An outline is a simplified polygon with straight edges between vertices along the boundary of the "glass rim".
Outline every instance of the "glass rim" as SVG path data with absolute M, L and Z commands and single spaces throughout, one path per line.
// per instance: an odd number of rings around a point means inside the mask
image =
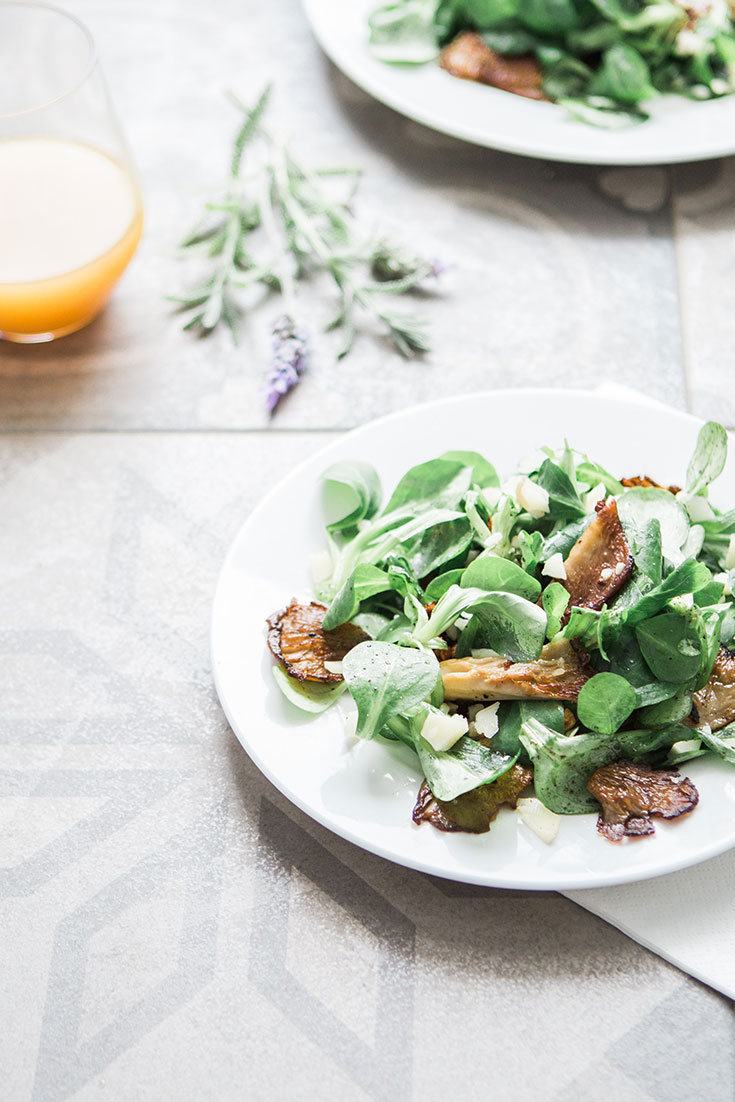
M 18 118 L 50 108 L 60 103 L 78 91 L 89 78 L 96 67 L 98 59 L 95 41 L 88 27 L 75 15 L 55 5 L 38 0 L 0 0 L 0 14 L 5 9 L 12 8 L 50 12 L 76 25 L 86 41 L 88 49 L 87 61 L 79 78 L 60 94 L 46 101 L 18 110 L 7 112 L 0 110 L 0 120 Z

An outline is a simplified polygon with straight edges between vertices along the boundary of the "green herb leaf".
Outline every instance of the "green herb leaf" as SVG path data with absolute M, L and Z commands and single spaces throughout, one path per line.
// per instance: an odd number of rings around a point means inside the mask
M 312 714 L 319 714 L 331 707 L 346 688 L 344 681 L 338 683 L 322 684 L 315 682 L 301 681 L 289 676 L 279 664 L 272 667 L 275 681 L 280 691 L 288 701 L 302 711 Z
M 474 587 L 489 591 L 500 591 L 514 593 L 530 601 L 536 601 L 541 593 L 541 584 L 513 561 L 490 554 L 484 554 L 475 559 L 463 572 L 460 584 L 464 587 Z
M 431 696 L 436 685 L 438 666 L 436 659 L 430 652 L 411 649 L 380 641 L 369 641 L 360 644 L 348 652 L 343 660 L 342 670 L 345 681 L 358 709 L 357 736 L 367 739 L 375 737 L 393 716 L 406 712 Z
M 637 706 L 637 698 L 635 690 L 624 678 L 616 674 L 603 672 L 594 676 L 587 681 L 580 691 L 577 703 L 577 714 L 580 721 L 592 731 L 610 735 L 614 734 L 628 718 Z
M 676 612 L 666 612 L 645 621 L 636 627 L 636 637 L 644 657 L 654 676 L 663 681 L 681 684 L 696 676 L 701 666 L 703 654 L 702 644 L 696 628 L 688 617 Z
M 379 508 L 382 494 L 380 480 L 374 468 L 368 463 L 357 461 L 341 461 L 331 466 L 323 472 L 324 498 L 325 511 L 328 517 L 327 530 L 332 533 L 343 532 L 355 528 L 359 521 L 370 518 L 376 514 Z
M 688 493 L 700 495 L 723 471 L 727 457 L 728 439 L 725 429 L 718 423 L 709 420 L 700 430 L 695 449 L 687 470 L 685 488 Z
M 561 629 L 562 618 L 568 606 L 570 597 L 569 593 L 561 583 L 552 581 L 544 590 L 542 594 L 542 604 L 547 616 L 547 626 L 546 635 L 548 639 L 553 639 Z
M 587 780 L 596 769 L 615 761 L 619 754 L 619 746 L 613 738 L 596 731 L 569 736 L 560 735 L 532 717 L 523 723 L 521 741 L 529 753 L 534 769 L 534 787 L 537 796 L 548 809 L 559 814 L 582 814 L 598 808 L 598 803 L 586 788 Z

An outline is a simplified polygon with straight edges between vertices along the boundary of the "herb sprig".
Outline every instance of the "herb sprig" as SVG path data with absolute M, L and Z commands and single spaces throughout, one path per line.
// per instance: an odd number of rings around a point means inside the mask
M 233 143 L 227 183 L 222 197 L 205 205 L 203 217 L 181 243 L 184 253 L 199 253 L 207 262 L 207 276 L 191 290 L 171 298 L 185 313 L 184 328 L 204 335 L 225 323 L 236 342 L 238 327 L 248 305 L 269 294 L 280 294 L 285 305 L 273 327 L 273 358 L 268 380 L 267 406 L 272 413 L 281 397 L 297 383 L 307 364 L 308 350 L 303 328 L 298 322 L 297 292 L 299 283 L 326 272 L 337 291 L 338 308 L 326 328 L 341 334 L 338 359 L 350 352 L 358 330 L 360 313 L 376 320 L 401 355 L 408 357 L 429 350 L 425 322 L 413 313 L 397 309 L 391 300 L 442 274 L 439 263 L 406 256 L 384 239 L 373 240 L 359 228 L 350 207 L 361 172 L 351 168 L 307 169 L 284 143 L 276 139 L 262 124 L 271 96 L 267 87 L 251 108 L 232 95 L 230 99 L 243 116 Z M 341 194 L 333 195 L 335 185 L 341 185 Z

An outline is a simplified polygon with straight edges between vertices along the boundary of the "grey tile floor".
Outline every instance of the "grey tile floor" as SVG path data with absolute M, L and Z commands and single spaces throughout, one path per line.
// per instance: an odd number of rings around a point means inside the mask
M 731 161 L 671 170 L 605 170 L 546 165 L 468 147 L 420 129 L 376 105 L 331 69 L 310 38 L 297 0 L 195 3 L 191 0 L 67 0 L 92 28 L 141 170 L 149 216 L 145 242 L 107 312 L 85 332 L 36 350 L 0 347 L 0 905 L 3 1027 L 0 1031 L 1 1094 L 7 1099 L 374 1099 L 443 1098 L 664 1100 L 680 1094 L 726 1102 L 735 1092 L 733 1005 L 560 896 L 467 888 L 397 868 L 332 836 L 292 807 L 265 781 L 240 749 L 216 702 L 208 662 L 208 617 L 218 567 L 243 518 L 273 482 L 343 429 L 431 396 L 498 385 L 588 386 L 611 377 L 699 414 L 735 421 L 730 391 L 735 175 Z M 228 83 L 251 95 L 273 76 L 283 118 L 314 160 L 357 162 L 366 169 L 359 206 L 367 220 L 399 229 L 412 245 L 456 264 L 431 309 L 434 353 L 422 364 L 406 364 L 368 335 L 338 369 L 329 338 L 317 338 L 323 307 L 315 292 L 308 303 L 318 349 L 311 373 L 268 430 L 261 403 L 268 311 L 253 321 L 239 349 L 219 337 L 200 343 L 180 333 L 160 294 L 180 277 L 172 246 L 222 169 L 233 119 L 219 92 Z

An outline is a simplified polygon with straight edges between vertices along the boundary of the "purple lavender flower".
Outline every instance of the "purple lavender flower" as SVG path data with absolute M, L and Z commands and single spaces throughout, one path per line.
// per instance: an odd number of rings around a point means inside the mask
M 281 398 L 298 383 L 308 364 L 308 348 L 306 338 L 303 332 L 297 328 L 295 323 L 289 315 L 282 315 L 274 324 L 272 332 L 272 357 L 266 401 L 268 410 L 272 414 Z

